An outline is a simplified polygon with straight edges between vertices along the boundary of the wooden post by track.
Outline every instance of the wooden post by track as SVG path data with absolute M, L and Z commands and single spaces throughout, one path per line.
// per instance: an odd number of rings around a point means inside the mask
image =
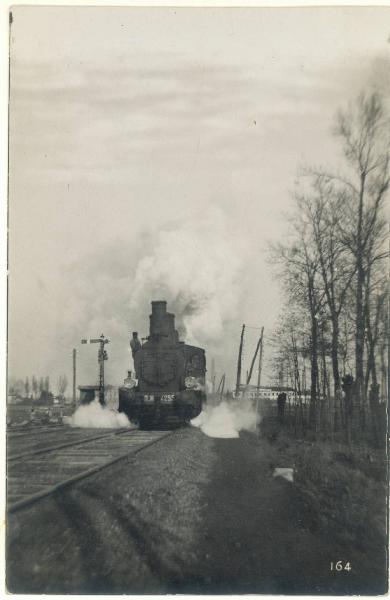
M 221 385 L 220 396 L 221 401 L 223 398 L 225 383 L 225 373 L 224 373 L 221 380 Z
M 222 376 L 217 389 L 216 394 L 219 395 L 220 399 L 221 400 L 222 400 L 224 391 L 225 381 L 225 372 Z
M 73 407 L 76 408 L 76 349 L 73 349 L 72 353 L 73 363 Z
M 259 414 L 260 402 L 260 395 L 261 373 L 262 369 L 263 351 L 263 341 L 264 327 L 262 327 L 261 332 L 259 343 L 260 350 L 259 355 L 258 374 L 257 383 L 257 387 L 256 410 L 256 422 Z M 260 432 L 260 428 L 258 428 L 258 435 Z
M 246 384 L 248 386 L 250 382 L 252 375 L 254 366 L 258 352 L 262 343 L 262 334 L 261 334 L 252 360 L 249 372 L 247 375 L 247 379 Z M 262 331 L 263 333 L 263 329 L 262 327 Z
M 216 393 L 215 392 L 215 382 L 216 378 L 215 369 L 215 361 L 214 356 L 211 361 L 211 375 L 210 379 L 211 379 L 212 390 L 212 394 Z
M 237 398 L 239 393 L 241 382 L 241 374 L 242 358 L 243 344 L 244 340 L 245 324 L 243 324 L 241 333 L 239 350 L 237 368 L 236 389 L 236 396 Z

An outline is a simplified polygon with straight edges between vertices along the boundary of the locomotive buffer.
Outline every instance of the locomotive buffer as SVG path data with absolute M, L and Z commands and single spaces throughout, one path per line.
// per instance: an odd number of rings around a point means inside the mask
M 109 343 L 109 339 L 105 338 L 104 333 L 98 338 L 82 339 L 81 342 L 83 344 L 98 343 L 100 344 L 98 352 L 99 376 L 99 401 L 101 405 L 105 405 L 104 390 L 104 361 L 108 359 L 108 355 L 104 348 L 105 344 Z

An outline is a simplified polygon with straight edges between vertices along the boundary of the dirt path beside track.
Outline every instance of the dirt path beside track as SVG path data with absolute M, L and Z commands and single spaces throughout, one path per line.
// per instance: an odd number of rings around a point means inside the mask
M 381 593 L 385 588 L 385 552 L 380 556 L 371 556 L 358 550 L 355 545 L 346 545 L 334 541 L 332 536 L 318 535 L 313 528 L 315 517 L 295 485 L 280 477 L 273 477 L 274 467 L 292 467 L 281 458 L 277 448 L 248 434 L 242 434 L 239 440 L 215 440 L 214 451 L 217 457 L 212 480 L 206 491 L 206 502 L 208 509 L 204 514 L 205 551 L 208 555 L 205 571 L 209 592 L 223 593 L 328 594 L 347 594 Z M 331 571 L 331 562 L 335 563 L 339 560 L 352 565 L 351 571 Z

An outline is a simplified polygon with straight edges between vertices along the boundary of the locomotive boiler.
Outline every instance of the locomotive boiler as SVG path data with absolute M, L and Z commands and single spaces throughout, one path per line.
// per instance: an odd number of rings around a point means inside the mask
M 137 333 L 133 333 L 133 337 L 130 343 L 134 362 L 135 378 L 128 377 L 119 389 L 119 411 L 125 413 L 132 422 L 139 424 L 140 428 L 146 428 L 176 425 L 193 419 L 201 412 L 203 404 L 206 400 L 205 385 L 206 361 L 204 349 L 186 344 L 179 340 L 178 332 L 175 328 L 175 315 L 167 312 L 167 301 L 152 301 L 149 335 L 143 344 L 139 341 Z

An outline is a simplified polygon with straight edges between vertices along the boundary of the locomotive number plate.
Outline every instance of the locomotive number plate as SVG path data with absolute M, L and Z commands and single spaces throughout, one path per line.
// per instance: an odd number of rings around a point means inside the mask
M 144 402 L 146 403 L 150 403 L 148 404 L 154 403 L 154 395 L 144 395 Z
M 161 402 L 164 403 L 168 403 L 173 402 L 174 398 L 174 394 L 165 394 L 161 396 Z

